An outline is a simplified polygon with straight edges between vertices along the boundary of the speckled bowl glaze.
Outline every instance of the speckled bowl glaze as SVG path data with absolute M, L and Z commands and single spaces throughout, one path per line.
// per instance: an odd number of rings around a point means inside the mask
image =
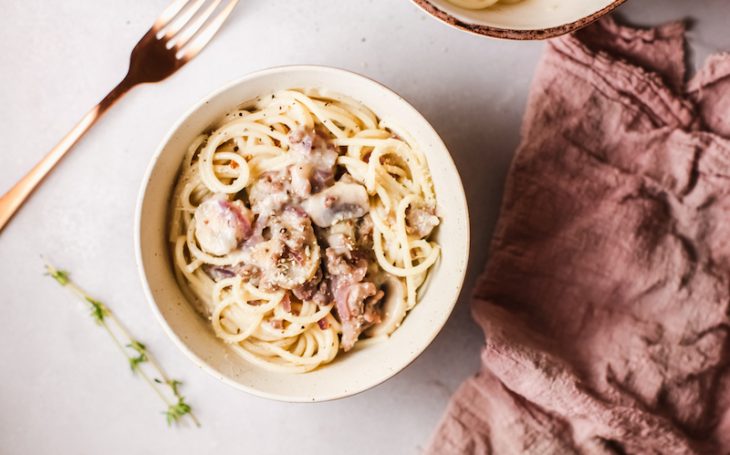
M 349 396 L 373 387 L 398 373 L 419 356 L 437 335 L 450 315 L 459 295 L 467 266 L 469 247 L 469 225 L 467 205 L 460 177 L 449 153 L 439 136 L 424 118 L 408 103 L 389 89 L 367 78 L 344 70 L 315 66 L 291 66 L 263 70 L 234 81 L 204 98 L 174 125 L 157 150 L 143 180 L 138 202 L 135 227 L 136 254 L 143 285 L 154 312 L 168 335 L 198 366 L 228 384 L 256 395 L 277 400 L 297 402 L 323 401 Z M 276 90 L 297 87 L 321 87 L 348 95 L 364 103 L 380 117 L 395 122 L 410 133 L 427 158 L 434 182 L 439 215 L 443 218 L 435 237 L 442 247 L 442 255 L 432 271 L 423 298 L 389 339 L 338 355 L 334 362 L 306 374 L 286 374 L 269 372 L 247 363 L 215 336 L 209 322 L 194 311 L 175 281 L 168 245 L 168 204 L 183 156 L 192 139 L 223 115 L 243 102 Z
M 574 31 L 587 25 L 608 13 L 627 0 L 527 0 L 514 4 L 499 4 L 483 10 L 470 10 L 458 7 L 446 0 L 411 0 L 418 6 L 437 19 L 458 29 L 479 35 L 505 39 L 524 40 L 540 40 L 562 35 Z

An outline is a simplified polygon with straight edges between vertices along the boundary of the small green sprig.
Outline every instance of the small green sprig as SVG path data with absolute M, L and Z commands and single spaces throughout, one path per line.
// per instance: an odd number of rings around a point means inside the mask
M 183 384 L 179 381 L 174 379 L 172 380 L 167 381 L 167 384 L 170 388 L 172 392 L 177 398 L 181 398 L 181 396 L 177 387 Z
M 185 401 L 183 397 L 179 397 L 177 403 L 170 405 L 165 413 L 168 425 L 176 424 L 180 419 L 186 415 L 190 414 L 191 408 Z
M 133 350 L 137 353 L 137 355 L 129 358 L 129 362 L 131 370 L 136 373 L 139 369 L 140 364 L 148 361 L 148 357 L 145 345 L 140 342 L 136 340 L 131 340 L 133 341 L 126 346 Z
M 91 318 L 108 333 L 117 347 L 127 359 L 133 373 L 138 374 L 156 393 L 160 397 L 167 407 L 165 414 L 168 425 L 178 424 L 184 416 L 188 416 L 198 428 L 200 425 L 191 408 L 179 391 L 180 381 L 168 377 L 149 352 L 145 344 L 131 337 L 129 333 L 108 307 L 102 302 L 90 296 L 72 281 L 67 271 L 61 270 L 46 262 L 47 275 L 54 279 L 60 285 L 68 289 L 78 297 L 89 305 Z M 149 373 L 142 368 L 143 364 L 148 365 Z M 124 344 L 122 340 L 127 340 Z
M 107 307 L 101 302 L 85 295 L 84 299 L 91 305 L 91 309 L 90 314 L 97 324 L 102 325 L 105 319 L 110 313 Z M 67 283 L 69 282 L 68 273 L 64 271 L 61 271 L 65 278 L 64 278 Z
M 53 269 L 47 267 L 48 271 L 48 275 L 54 279 L 62 286 L 66 286 L 69 282 L 68 274 L 66 271 Z
M 156 379 L 154 380 L 160 384 L 166 384 L 177 400 L 177 403 L 169 405 L 167 410 L 165 413 L 168 425 L 172 425 L 173 423 L 177 423 L 180 419 L 186 415 L 191 414 L 192 410 L 185 400 L 185 398 L 179 393 L 179 386 L 183 384 L 179 381 L 173 379 L 166 382 Z

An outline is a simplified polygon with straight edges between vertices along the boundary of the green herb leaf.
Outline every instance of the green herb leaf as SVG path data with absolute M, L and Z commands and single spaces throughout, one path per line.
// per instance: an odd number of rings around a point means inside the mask
M 49 275 L 54 279 L 62 286 L 66 286 L 69 282 L 69 275 L 67 271 L 62 270 L 58 270 L 49 268 Z
M 140 364 L 146 362 L 147 360 L 146 356 L 142 355 L 137 356 L 129 358 L 129 362 L 131 370 L 136 373 L 138 371 L 139 367 Z
M 181 396 L 178 390 L 178 386 L 182 385 L 182 382 L 181 382 L 177 380 L 173 379 L 168 381 L 168 384 L 171 389 L 173 393 L 176 397 L 181 397 Z
M 140 342 L 136 340 L 131 340 L 131 341 L 127 346 L 134 350 L 140 354 L 145 354 L 147 349 L 145 345 Z
M 146 346 L 138 341 L 133 340 L 126 346 L 137 352 L 138 354 L 137 356 L 129 358 L 130 367 L 133 372 L 137 372 L 140 364 L 148 361 L 148 357 L 146 351 Z
M 183 397 L 179 397 L 177 404 L 170 405 L 165 413 L 168 425 L 172 425 L 174 423 L 178 423 L 181 418 L 191 412 L 191 407 L 185 402 Z
M 103 303 L 88 296 L 84 296 L 86 301 L 91 304 L 91 315 L 94 320 L 99 324 L 103 323 L 105 318 L 109 315 L 109 311 L 107 307 Z

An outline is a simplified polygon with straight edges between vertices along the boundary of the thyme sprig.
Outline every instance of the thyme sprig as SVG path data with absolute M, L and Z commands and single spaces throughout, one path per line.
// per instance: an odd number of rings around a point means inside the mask
M 185 401 L 183 397 L 179 397 L 177 403 L 170 405 L 165 413 L 168 426 L 176 422 L 185 415 L 191 413 L 191 408 Z
M 137 355 L 129 358 L 130 369 L 134 372 L 138 372 L 140 364 L 148 361 L 148 357 L 146 349 L 146 346 L 138 341 L 134 340 L 132 342 L 126 345 L 126 346 L 135 351 Z
M 70 291 L 80 299 L 88 304 L 92 319 L 108 333 L 114 343 L 127 360 L 133 373 L 141 377 L 157 394 L 167 407 L 163 413 L 166 417 L 168 425 L 177 424 L 187 415 L 199 428 L 200 424 L 179 389 L 182 383 L 177 380 L 169 378 L 149 352 L 145 344 L 133 338 L 119 320 L 104 303 L 92 297 L 72 281 L 67 271 L 58 269 L 46 261 L 45 265 L 48 276 Z M 141 366 L 146 365 L 146 369 Z

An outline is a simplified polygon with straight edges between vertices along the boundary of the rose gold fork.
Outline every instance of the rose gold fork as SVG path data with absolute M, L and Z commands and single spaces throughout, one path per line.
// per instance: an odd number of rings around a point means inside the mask
M 217 32 L 239 0 L 229 0 L 222 8 L 218 8 L 222 0 L 213 0 L 201 11 L 207 0 L 174 0 L 163 12 L 131 52 L 129 69 L 124 79 L 90 111 L 81 120 L 60 142 L 13 187 L 0 198 L 0 232 L 28 197 L 60 160 L 114 103 L 136 85 L 161 81 L 171 75 L 200 52 Z

